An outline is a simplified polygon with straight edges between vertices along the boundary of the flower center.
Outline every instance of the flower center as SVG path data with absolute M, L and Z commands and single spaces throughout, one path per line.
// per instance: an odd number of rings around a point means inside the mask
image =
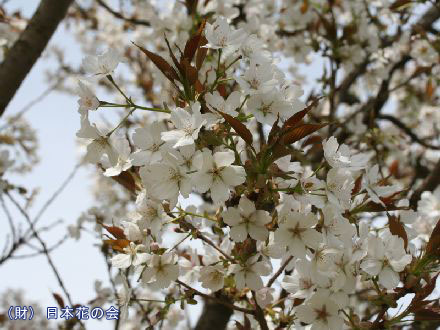
M 292 233 L 292 236 L 295 237 L 301 238 L 301 234 L 307 230 L 304 228 L 299 227 L 299 223 L 298 222 L 294 228 L 289 228 L 288 231 Z
M 316 319 L 321 320 L 326 323 L 327 323 L 327 319 L 330 315 L 326 310 L 326 306 L 324 305 L 323 304 L 322 309 L 314 309 L 314 310 L 317 315 Z

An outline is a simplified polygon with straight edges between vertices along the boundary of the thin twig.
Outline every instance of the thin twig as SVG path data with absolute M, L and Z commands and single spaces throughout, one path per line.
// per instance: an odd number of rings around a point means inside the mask
M 82 163 L 78 163 L 71 172 L 68 176 L 61 184 L 59 187 L 53 194 L 46 202 L 40 210 L 36 216 L 33 221 L 34 226 L 47 209 L 62 192 L 64 190 L 74 177 Z
M 381 114 L 376 117 L 379 119 L 385 120 L 389 121 L 399 128 L 409 136 L 413 142 L 417 143 L 424 147 L 435 150 L 440 150 L 440 146 L 435 146 L 424 141 L 424 139 L 418 137 L 411 129 L 398 119 L 390 115 Z
M 41 238 L 35 228 L 29 216 L 25 210 L 21 206 L 10 194 L 10 193 L 6 191 L 4 193 L 11 201 L 17 208 L 24 217 L 28 223 L 33 234 L 40 244 L 51 268 L 55 275 L 60 286 L 68 300 L 70 307 L 74 305 L 70 295 L 66 288 L 60 275 L 54 263 L 53 262 L 45 243 Z
M 233 258 L 228 255 L 214 244 L 213 242 L 200 233 L 198 232 L 197 234 L 197 238 L 201 239 L 203 241 L 214 248 L 216 250 L 220 253 L 228 260 L 232 263 L 236 263 Z
M 107 11 L 115 17 L 123 20 L 130 23 L 138 25 L 149 26 L 151 25 L 150 22 L 140 19 L 126 17 L 124 16 L 120 13 L 114 10 L 110 7 L 102 0 L 97 0 L 97 3 Z
M 29 258 L 37 256 L 41 254 L 44 254 L 44 250 L 38 250 L 37 252 L 29 254 L 19 255 L 15 256 L 11 256 L 11 259 L 20 259 Z M 69 236 L 67 233 L 64 237 L 51 247 L 50 247 L 46 250 L 49 252 L 55 251 L 54 250 L 62 245 L 69 237 Z
M 256 295 L 255 291 L 252 291 L 252 295 L 255 303 L 255 312 L 254 314 L 255 318 L 258 322 L 262 330 L 269 330 L 269 328 L 266 321 L 263 309 L 259 306 L 257 302 Z
M 196 231 L 196 237 L 200 239 L 212 247 L 220 253 L 229 261 L 232 263 L 236 263 L 232 257 L 227 254 L 214 244 L 211 240 L 207 238 L 201 233 L 190 223 L 182 219 L 181 221 L 185 223 L 183 224 L 188 227 L 191 230 Z
M 243 308 L 227 302 L 225 301 L 201 292 L 180 281 L 181 280 L 176 280 L 177 283 L 182 286 L 194 292 L 194 294 L 198 295 L 204 298 L 212 300 L 229 308 L 235 310 L 240 311 L 244 313 L 251 314 L 255 314 L 255 310 Z
M 2 196 L 0 194 L 0 201 L 5 214 L 8 220 L 9 225 L 11 230 L 12 238 L 12 242 L 15 242 L 16 235 L 15 228 L 12 217 L 6 205 Z
M 275 281 L 281 274 L 285 268 L 286 268 L 289 263 L 293 258 L 293 256 L 290 256 L 290 257 L 286 259 L 284 263 L 282 264 L 278 270 L 267 283 L 267 287 L 271 287 Z

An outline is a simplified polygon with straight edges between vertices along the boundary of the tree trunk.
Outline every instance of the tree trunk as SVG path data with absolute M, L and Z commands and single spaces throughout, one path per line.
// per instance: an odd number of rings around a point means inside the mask
M 7 53 L 5 59 L 0 65 L 0 116 L 2 115 L 24 79 L 40 56 L 61 20 L 65 17 L 68 8 L 74 0 L 42 0 L 40 4 L 27 26 L 18 39 Z
M 233 312 L 232 309 L 225 306 L 214 301 L 205 300 L 204 304 L 204 308 L 195 328 L 195 330 L 221 330 L 225 329 L 228 322 Z

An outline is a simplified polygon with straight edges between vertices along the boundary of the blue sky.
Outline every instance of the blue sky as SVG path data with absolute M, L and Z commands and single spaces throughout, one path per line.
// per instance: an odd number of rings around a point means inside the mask
M 79 127 L 79 116 L 77 112 L 77 97 L 54 91 L 41 102 L 34 106 L 25 116 L 28 121 L 37 132 L 39 143 L 39 155 L 41 160 L 31 173 L 25 176 L 6 177 L 13 182 L 19 183 L 28 188 L 41 187 L 37 200 L 31 210 L 31 215 L 35 215 L 41 207 L 71 172 L 79 159 L 74 135 Z M 107 275 L 105 262 L 97 247 L 92 245 L 97 242 L 91 235 L 83 234 L 80 241 L 69 240 L 51 254 L 75 303 L 85 304 L 94 297 L 94 279 L 100 279 L 107 281 Z M 22 289 L 27 299 L 39 302 L 45 311 L 46 306 L 56 306 L 52 297 L 52 292 L 62 293 L 44 255 L 32 258 L 11 260 L 0 267 L 0 295 L 6 288 Z M 61 219 L 65 222 L 42 236 L 49 244 L 59 241 L 66 233 L 66 225 L 75 223 L 80 213 L 92 205 L 92 197 L 89 191 L 91 186 L 90 171 L 81 168 L 70 184 L 51 206 L 40 221 L 40 225 L 47 225 Z M 47 87 L 43 71 L 51 65 L 47 60 L 40 59 L 31 71 L 6 111 L 6 115 L 17 113 L 26 104 L 40 95 Z M 76 42 L 63 26 L 60 26 L 50 43 L 64 47 L 66 51 L 66 60 L 71 63 L 79 63 L 82 59 Z M 7 3 L 7 9 L 21 8 L 25 17 L 30 17 L 38 4 L 39 0 L 15 0 Z M 112 329 L 111 321 L 102 321 L 98 324 L 90 324 L 90 329 Z M 23 248 L 16 255 L 30 253 L 29 249 Z M 13 214 L 15 220 L 20 218 L 17 214 Z M 3 234 L 0 240 L 4 240 Z

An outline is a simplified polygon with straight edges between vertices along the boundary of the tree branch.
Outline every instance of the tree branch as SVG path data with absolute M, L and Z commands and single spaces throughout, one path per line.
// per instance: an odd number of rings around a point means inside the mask
M 413 194 L 410 199 L 410 205 L 412 209 L 416 209 L 417 208 L 417 204 L 421 197 L 421 194 L 425 191 L 433 191 L 440 183 L 440 162 L 439 160 L 435 167 L 431 172 L 429 176 L 427 177 L 423 183 Z
M 417 136 L 411 129 L 398 119 L 390 115 L 381 114 L 376 118 L 389 121 L 406 133 L 411 139 L 412 141 L 417 143 L 424 147 L 435 150 L 440 150 L 440 146 L 435 146 L 425 142 L 425 141 Z
M 275 281 L 281 274 L 285 268 L 286 268 L 289 263 L 293 258 L 293 256 L 289 256 L 285 261 L 280 267 L 278 270 L 271 278 L 268 282 L 267 285 L 267 287 L 271 287 Z
M 240 307 L 226 301 L 218 298 L 201 292 L 195 289 L 183 282 L 179 280 L 176 280 L 176 284 L 177 283 L 182 286 L 189 290 L 191 290 L 195 294 L 200 296 L 206 299 L 212 300 L 227 307 L 227 308 L 239 311 L 245 313 L 250 314 L 254 314 L 254 310 Z
M 126 17 L 124 16 L 120 13 L 114 10 L 110 7 L 102 0 L 97 0 L 97 3 L 107 11 L 115 17 L 130 23 L 138 25 L 149 26 L 152 25 L 147 21 L 139 19 Z
M 262 330 L 269 330 L 269 328 L 266 321 L 263 309 L 259 306 L 257 302 L 256 295 L 255 291 L 252 291 L 252 293 L 255 303 L 255 318 L 259 324 L 261 329 Z
M 18 39 L 7 53 L 6 57 L 0 65 L 0 116 L 2 115 L 21 84 L 36 62 L 41 55 L 61 20 L 65 17 L 68 8 L 73 0 L 42 0 L 39 6 L 29 22 L 29 23 Z
M 45 242 L 41 238 L 35 228 L 29 216 L 25 210 L 21 206 L 9 193 L 10 192 L 5 192 L 5 194 L 10 200 L 17 208 L 22 215 L 23 215 L 31 229 L 33 234 L 40 244 L 51 268 L 52 268 L 54 274 L 69 303 L 73 307 L 73 302 L 69 293 L 66 288 L 62 279 L 56 267 L 51 258 Z

